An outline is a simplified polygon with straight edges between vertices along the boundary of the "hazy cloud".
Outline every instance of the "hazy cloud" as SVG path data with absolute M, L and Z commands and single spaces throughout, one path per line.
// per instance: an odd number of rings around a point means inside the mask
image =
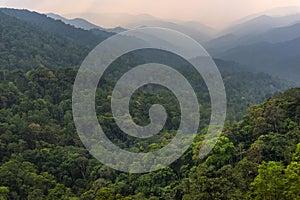
M 52 12 L 60 14 L 85 13 L 87 12 L 91 13 L 121 13 L 136 14 L 147 13 L 160 18 L 171 19 L 200 21 L 208 25 L 215 27 L 222 27 L 229 24 L 231 22 L 247 15 L 263 11 L 274 7 L 293 6 L 300 6 L 299 0 L 220 0 L 63 0 L 65 1 L 57 0 L 0 0 L 0 6 L 22 8 L 33 10 L 46 13 L 48 12 Z M 98 25 L 102 25 L 100 21 Z

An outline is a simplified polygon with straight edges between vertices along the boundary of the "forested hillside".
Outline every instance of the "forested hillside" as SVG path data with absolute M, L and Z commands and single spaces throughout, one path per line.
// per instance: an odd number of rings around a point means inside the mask
M 76 74 L 76 69 L 49 70 L 44 67 L 25 73 L 21 70 L 7 71 L 4 79 L 2 70 L 0 89 L 1 96 L 0 107 L 0 146 L 1 150 L 0 181 L 0 196 L 5 199 L 69 199 L 73 197 L 84 199 L 221 199 L 239 199 L 257 197 L 257 199 L 273 199 L 274 195 L 278 196 L 282 199 L 292 199 L 298 197 L 299 164 L 298 160 L 299 148 L 296 152 L 296 146 L 299 142 L 300 94 L 300 89 L 293 89 L 270 99 L 262 105 L 249 107 L 248 115 L 239 122 L 228 122 L 223 134 L 213 151 L 205 160 L 197 160 L 197 150 L 202 141 L 205 129 L 201 130 L 198 138 L 186 154 L 169 168 L 147 174 L 136 175 L 118 172 L 104 166 L 92 157 L 82 145 L 77 134 L 72 120 L 71 101 L 72 84 Z M 111 92 L 114 81 L 102 80 L 102 87 L 97 90 L 97 112 L 101 114 L 99 121 L 104 127 L 110 139 L 120 146 L 135 151 L 152 151 L 162 147 L 174 136 L 178 121 L 179 113 L 175 98 L 166 91 L 161 91 L 157 93 L 141 92 L 134 97 L 132 105 L 133 114 L 141 125 L 147 121 L 147 115 L 140 108 L 140 104 L 147 105 L 156 103 L 157 99 L 161 99 L 160 103 L 171 113 L 172 121 L 168 121 L 162 134 L 150 141 L 141 141 L 137 143 L 123 137 L 121 132 L 114 128 L 110 110 L 110 105 L 107 99 Z M 278 176 L 269 175 L 268 180 L 261 177 L 278 172 Z M 265 186 L 273 192 L 265 193 Z
M 73 85 L 79 65 L 90 50 L 90 46 L 76 43 L 71 39 L 45 29 L 41 30 L 35 25 L 0 12 L 0 196 L 0 200 L 20 199 L 51 200 L 55 199 L 112 200 L 151 200 L 247 199 L 270 199 L 297 200 L 300 196 L 300 136 L 300 88 L 290 89 L 283 93 L 279 92 L 290 88 L 292 84 L 265 74 L 245 72 L 238 63 L 215 60 L 224 80 L 228 102 L 227 122 L 222 135 L 211 153 L 203 160 L 198 159 L 199 148 L 203 142 L 210 116 L 209 95 L 205 85 L 188 66 L 182 65 L 174 59 L 164 59 L 166 55 L 156 56 L 154 61 L 172 64 L 193 84 L 201 106 L 201 124 L 197 137 L 186 153 L 177 161 L 165 169 L 145 174 L 122 173 L 105 166 L 91 156 L 81 142 L 75 129 L 71 110 L 72 104 L 71 100 Z M 122 57 L 112 64 L 99 83 L 100 87 L 96 90 L 96 109 L 99 122 L 110 140 L 122 148 L 134 152 L 148 152 L 157 150 L 169 143 L 176 133 L 180 120 L 180 110 L 178 102 L 171 92 L 163 88 L 149 86 L 139 90 L 134 94 L 130 102 L 130 111 L 136 123 L 142 125 L 149 123 L 148 111 L 151 105 L 159 103 L 163 105 L 169 115 L 164 128 L 159 134 L 147 140 L 133 138 L 125 135 L 116 125 L 111 112 L 110 98 L 118 77 L 131 68 L 148 60 L 137 54 Z
M 92 48 L 94 47 L 105 39 L 113 35 L 114 33 L 101 30 L 97 30 L 97 34 L 92 31 L 85 30 L 66 24 L 59 20 L 55 20 L 43 14 L 38 14 L 40 13 L 33 12 L 26 10 L 22 10 L 5 8 L 1 8 L 0 11 L 8 15 L 16 18 L 23 22 L 27 22 L 37 29 L 40 29 L 47 32 L 70 40 L 74 43 Z
M 20 69 L 27 70 L 36 68 L 42 66 L 53 68 L 54 67 L 70 67 L 79 66 L 82 61 L 89 51 L 87 47 L 78 45 L 64 38 L 56 36 L 36 28 L 29 24 L 21 21 L 13 17 L 11 17 L 0 12 L 0 67 L 2 69 Z

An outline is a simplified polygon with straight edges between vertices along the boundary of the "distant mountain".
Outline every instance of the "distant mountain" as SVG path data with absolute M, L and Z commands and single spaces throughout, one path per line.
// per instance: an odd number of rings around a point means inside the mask
M 265 42 L 276 43 L 292 40 L 297 38 L 300 37 L 300 23 L 297 23 L 290 26 L 286 26 L 272 29 L 268 31 L 257 35 L 252 36 L 247 36 L 241 39 L 242 41 L 243 39 L 244 44 L 248 44 L 260 42 L 265 41 Z
M 120 33 L 125 31 L 128 30 L 122 27 L 118 26 L 118 27 L 106 29 L 104 30 L 115 33 Z
M 161 20 L 148 20 L 146 21 L 140 21 L 136 23 L 131 23 L 126 25 L 125 27 L 131 28 L 144 27 L 160 27 L 175 30 L 183 33 L 189 36 L 199 42 L 204 42 L 210 40 L 212 37 L 213 30 L 208 27 L 204 25 L 198 24 L 197 25 L 194 23 L 195 26 L 192 26 L 191 23 L 187 24 L 183 23 L 180 24 Z
M 213 56 L 221 53 L 226 51 L 231 48 L 236 47 L 234 46 L 239 45 L 239 37 L 233 34 L 226 34 L 208 41 L 203 44 L 203 45 L 208 52 Z
M 217 33 L 217 31 L 211 27 L 208 26 L 197 21 L 174 21 L 174 23 L 197 30 L 201 32 L 203 32 L 212 37 Z
M 300 14 L 300 7 L 298 6 L 289 6 L 287 7 L 277 7 L 270 9 L 264 11 L 259 13 L 254 14 L 244 17 L 243 18 L 238 20 L 235 23 L 234 21 L 235 26 L 236 24 L 240 24 L 255 18 L 260 16 L 265 15 L 275 17 L 286 16 L 291 15 Z
M 198 41 L 202 42 L 210 40 L 216 31 L 209 27 L 198 22 L 181 22 L 183 21 L 173 22 L 165 21 L 147 14 L 134 15 L 124 14 L 108 14 L 102 13 L 98 14 L 94 13 L 82 13 L 80 14 L 75 14 L 67 15 L 68 17 L 72 17 L 79 16 L 95 24 L 101 24 L 101 26 L 120 26 L 129 29 L 140 27 L 159 27 L 171 29 L 178 31 L 188 35 Z
M 208 42 L 204 45 L 213 55 L 219 54 L 228 50 L 235 47 L 243 45 L 248 45 L 262 42 L 277 43 L 283 42 L 295 39 L 299 37 L 300 35 L 300 23 L 299 23 L 288 26 L 281 27 L 277 28 L 274 28 L 268 31 L 262 33 L 256 34 L 251 35 L 241 36 L 240 37 L 232 34 L 228 34 L 212 40 Z
M 147 14 L 143 14 L 135 15 L 120 13 L 75 13 L 66 15 L 65 16 L 69 18 L 77 18 L 79 17 L 85 19 L 94 24 L 96 24 L 102 27 L 117 27 L 122 26 L 120 27 L 129 28 L 125 26 L 130 23 L 137 23 L 141 21 L 156 20 L 157 18 Z
M 291 15 L 283 16 L 276 17 L 278 16 L 273 17 L 275 16 L 262 15 L 249 20 L 242 23 L 237 24 L 230 27 L 221 32 L 219 35 L 233 34 L 239 36 L 255 34 L 257 34 L 265 32 L 271 29 L 279 27 L 292 25 L 296 23 L 300 22 L 300 14 L 295 14 Z
M 90 31 L 76 28 L 61 21 L 50 18 L 43 14 L 26 10 L 22 10 L 5 8 L 0 8 L 0 11 L 8 15 L 29 23 L 39 28 L 40 29 L 52 34 L 60 36 L 72 41 L 72 42 L 92 48 L 107 38 L 115 34 L 110 32 L 99 30 L 97 35 Z
M 272 44 L 273 43 L 263 42 L 259 43 L 250 45 L 238 46 L 216 56 L 218 58 L 235 61 L 247 66 L 249 70 L 254 71 L 260 71 L 268 73 L 285 79 L 294 81 L 300 84 L 300 37 L 293 40 Z
M 47 16 L 56 20 L 60 20 L 66 24 L 72 25 L 73 26 L 77 28 L 81 28 L 85 30 L 100 29 L 98 30 L 104 31 L 116 33 L 119 33 L 124 31 L 127 30 L 119 26 L 118 27 L 106 29 L 97 25 L 94 24 L 84 19 L 80 18 L 68 19 L 56 14 L 52 13 L 48 13 Z
M 66 24 L 72 25 L 76 27 L 77 28 L 81 28 L 87 30 L 96 29 L 105 30 L 101 27 L 91 23 L 86 20 L 81 18 L 69 19 L 63 17 L 59 15 L 52 13 L 48 13 L 47 16 L 48 17 L 52 18 L 56 20 L 60 20 Z

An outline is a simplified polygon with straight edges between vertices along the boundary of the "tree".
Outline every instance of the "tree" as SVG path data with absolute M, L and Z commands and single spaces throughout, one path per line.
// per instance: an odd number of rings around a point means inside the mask
M 277 200 L 284 199 L 283 190 L 284 192 L 284 166 L 280 163 L 272 161 L 267 163 L 263 162 L 258 168 L 259 175 L 258 173 L 258 175 L 251 184 L 250 191 L 248 194 L 248 198 L 250 199 L 259 200 Z
M 71 191 L 71 189 L 66 187 L 62 184 L 56 184 L 55 188 L 49 190 L 49 195 L 48 193 L 47 199 L 51 200 L 52 199 L 57 199 L 68 200 L 73 197 L 75 196 Z
M 235 148 L 233 144 L 227 137 L 223 136 L 221 136 L 218 140 L 210 154 L 205 161 L 209 167 L 210 164 L 218 168 L 222 167 L 224 165 L 232 163 L 233 160 L 232 159 L 235 152 Z M 208 141 L 203 141 L 206 142 L 210 142 Z
M 114 189 L 110 188 L 108 188 L 104 187 L 97 191 L 95 200 L 116 200 L 116 195 Z
M 298 200 L 300 197 L 300 163 L 298 162 L 292 162 L 290 165 L 289 164 L 285 170 L 284 189 L 284 193 L 283 193 L 286 198 L 287 199 L 294 200 Z
M 205 162 L 197 167 L 196 171 L 188 178 L 183 181 L 181 187 L 183 190 L 184 195 L 183 196 L 183 200 L 197 200 L 202 199 L 200 200 L 221 199 L 243 199 L 242 192 L 238 188 L 239 180 L 234 175 L 233 168 L 229 165 L 224 165 L 221 169 L 217 170 L 213 165 L 208 166 Z
M 0 200 L 8 200 L 9 195 L 9 191 L 10 192 L 8 187 L 2 186 L 0 186 Z
M 300 162 L 300 142 L 297 146 L 296 151 L 293 155 L 293 161 L 298 162 Z

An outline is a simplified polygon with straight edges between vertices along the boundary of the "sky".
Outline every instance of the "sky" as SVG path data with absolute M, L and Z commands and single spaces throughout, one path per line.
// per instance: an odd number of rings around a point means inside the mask
M 5 7 L 22 8 L 36 11 L 44 13 L 56 13 L 65 16 L 71 16 L 71 14 L 90 13 L 123 13 L 136 15 L 137 14 L 149 14 L 162 19 L 170 19 L 186 21 L 198 21 L 215 28 L 222 28 L 239 19 L 249 15 L 277 7 L 300 6 L 300 0 L 0 0 L 0 6 Z M 99 21 L 98 25 L 113 26 L 117 24 L 102 24 Z

